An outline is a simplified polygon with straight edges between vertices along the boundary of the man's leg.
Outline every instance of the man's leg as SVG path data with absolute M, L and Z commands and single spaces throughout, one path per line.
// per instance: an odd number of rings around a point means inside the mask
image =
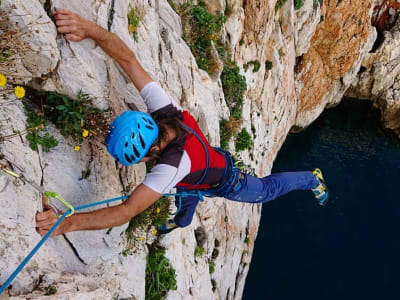
M 226 195 L 226 198 L 235 201 L 251 203 L 264 203 L 295 190 L 310 190 L 318 186 L 319 182 L 315 175 L 310 171 L 306 171 L 302 172 L 289 172 L 272 174 L 263 178 L 257 178 L 247 174 L 242 174 L 243 177 L 240 182 L 242 184 L 236 190 Z
M 198 196 L 189 196 L 185 197 L 181 197 L 181 208 L 177 215 L 175 216 L 174 220 L 177 226 L 180 227 L 185 227 L 191 224 L 195 210 L 200 200 Z M 175 202 L 177 207 L 179 207 L 179 201 L 177 196 Z

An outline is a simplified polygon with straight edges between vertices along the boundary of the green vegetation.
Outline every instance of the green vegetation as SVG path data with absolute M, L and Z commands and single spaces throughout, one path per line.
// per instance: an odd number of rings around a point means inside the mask
M 218 256 L 219 254 L 219 251 L 217 247 L 216 246 L 213 250 L 211 257 L 214 261 Z
M 110 121 L 110 114 L 108 110 L 102 110 L 96 107 L 92 104 L 92 100 L 89 95 L 79 91 L 76 101 L 65 95 L 59 94 L 55 92 L 45 92 L 39 93 L 31 89 L 28 96 L 31 101 L 39 106 L 40 112 L 34 110 L 26 107 L 25 109 L 28 118 L 27 122 L 29 126 L 40 124 L 47 125 L 47 121 L 52 121 L 64 137 L 71 137 L 78 142 L 82 142 L 84 137 L 89 135 L 93 136 L 97 136 L 103 139 L 106 135 Z
M 215 279 L 211 279 L 212 289 L 213 292 L 216 290 L 217 286 Z
M 45 294 L 47 296 L 53 295 L 57 293 L 57 289 L 54 285 L 50 285 L 44 288 Z
M 202 257 L 204 255 L 205 251 L 206 250 L 202 247 L 198 246 L 197 245 L 194 252 L 194 256 L 197 257 Z
M 244 76 L 240 74 L 239 67 L 234 63 L 230 61 L 230 64 L 226 64 L 223 71 L 221 75 L 221 80 L 226 102 L 230 110 L 231 114 L 229 120 L 220 120 L 220 131 L 221 143 L 220 141 L 221 148 L 226 150 L 228 149 L 229 141 L 234 135 L 236 135 L 241 125 L 241 119 L 242 111 L 244 100 L 244 94 L 247 88 L 246 80 Z
M 248 62 L 243 66 L 245 71 L 247 71 L 248 68 L 252 65 L 253 67 L 253 71 L 254 73 L 259 71 L 261 66 L 260 62 L 257 60 L 253 60 Z
M 47 121 L 42 114 L 41 116 L 30 107 L 24 103 L 24 107 L 25 113 L 27 117 L 26 121 L 29 128 L 36 128 L 38 129 L 33 131 L 26 135 L 26 139 L 27 139 L 32 150 L 38 151 L 38 145 L 42 145 L 42 150 L 46 152 L 50 151 L 50 149 L 58 145 L 58 141 L 53 137 L 46 132 L 43 136 L 43 132 L 45 132 L 45 126 L 47 125 Z
M 48 151 L 52 148 L 58 145 L 58 141 L 47 133 L 43 134 L 49 121 L 53 122 L 60 132 L 64 137 L 72 137 L 76 142 L 81 143 L 84 137 L 90 136 L 97 136 L 103 139 L 107 133 L 110 120 L 110 115 L 109 111 L 96 108 L 92 103 L 90 96 L 80 91 L 75 101 L 67 96 L 53 92 L 39 92 L 29 89 L 29 94 L 28 98 L 35 104 L 39 106 L 39 110 L 24 103 L 24 108 L 27 119 L 28 128 L 37 128 L 41 130 L 33 130 L 26 136 L 31 148 L 36 151 L 38 150 L 38 144 L 42 146 L 43 151 Z
M 283 48 L 281 48 L 278 50 L 279 58 L 281 59 L 285 54 Z
M 275 10 L 279 10 L 286 2 L 288 0 L 277 0 L 275 7 Z
M 300 8 L 304 6 L 304 0 L 295 0 L 294 2 L 294 6 L 295 10 L 299 10 Z
M 165 249 L 159 246 L 154 244 L 149 248 L 149 253 L 147 257 L 146 270 L 145 293 L 145 300 L 158 300 L 165 299 L 169 290 L 177 290 L 176 279 L 176 274 L 174 269 L 171 265 L 169 261 L 165 256 Z
M 213 45 L 217 51 L 219 58 L 224 65 L 221 75 L 221 80 L 226 102 L 230 110 L 230 116 L 229 120 L 220 120 L 221 148 L 228 149 L 229 142 L 238 132 L 241 126 L 241 118 L 245 93 L 247 89 L 246 78 L 240 74 L 240 70 L 236 63 L 231 61 L 229 52 L 221 37 L 221 33 L 223 26 L 227 19 L 226 15 L 229 15 L 229 4 L 224 16 L 220 11 L 215 14 L 208 11 L 205 1 L 200 1 L 196 5 L 192 1 L 182 4 L 177 10 L 174 1 L 170 0 L 171 7 L 174 8 L 181 17 L 183 30 L 183 37 L 189 46 L 195 58 L 199 68 L 204 70 L 211 75 L 218 73 L 220 66 L 219 60 L 213 56 Z M 261 66 L 259 61 L 255 60 L 248 62 L 248 66 L 253 65 L 253 72 L 258 72 Z M 240 43 L 244 43 L 243 39 Z
M 177 12 L 177 8 L 173 0 L 167 0 L 172 9 L 176 12 Z
M 229 142 L 233 134 L 224 127 L 228 126 L 229 122 L 228 120 L 223 119 L 219 121 L 220 135 L 220 147 L 223 149 L 228 150 L 229 146 Z
M 265 63 L 265 66 L 266 70 L 271 70 L 273 66 L 272 62 L 267 60 Z
M 249 244 L 250 242 L 250 240 L 247 236 L 244 240 L 245 245 L 246 244 Z
M 155 203 L 147 209 L 138 215 L 132 218 L 129 223 L 125 231 L 125 236 L 127 237 L 128 241 L 137 239 L 134 232 L 138 229 L 147 230 L 151 227 L 157 228 L 166 223 L 169 217 L 170 198 L 166 197 L 162 197 Z
M 223 25 L 226 21 L 226 17 L 221 12 L 217 12 L 215 15 L 209 12 L 204 1 L 200 1 L 197 5 L 191 1 L 181 5 L 177 10 L 181 17 L 183 29 L 183 37 L 189 46 L 196 59 L 199 68 L 204 70 L 210 74 L 216 73 L 218 64 L 212 56 L 212 44 L 216 45 L 216 48 L 220 48 L 219 53 L 221 50 L 221 45 L 223 44 L 220 39 L 221 32 Z
M 210 261 L 209 264 L 209 273 L 212 274 L 215 272 L 215 263 L 212 261 Z
M 244 98 L 244 94 L 247 89 L 246 79 L 242 74 L 241 76 L 239 68 L 236 64 L 232 63 L 229 65 L 225 65 L 223 71 L 221 75 L 221 80 L 224 93 L 226 101 L 231 112 L 231 116 L 233 116 L 236 120 L 241 118 L 242 109 L 243 105 Z
M 245 42 L 244 41 L 242 38 L 239 42 L 239 46 L 243 46 Z
M 251 136 L 245 128 L 243 128 L 236 138 L 235 148 L 236 152 L 243 151 L 243 150 L 251 148 L 253 145 L 253 141 Z
M 132 34 L 135 41 L 138 42 L 138 37 L 137 30 L 138 24 L 139 26 L 140 19 L 135 8 L 130 7 L 130 10 L 127 17 L 128 17 L 128 29 L 130 34 Z

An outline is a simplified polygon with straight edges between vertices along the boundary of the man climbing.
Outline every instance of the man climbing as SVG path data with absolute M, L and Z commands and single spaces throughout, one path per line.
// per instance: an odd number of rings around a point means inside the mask
M 176 228 L 186 226 L 191 223 L 196 207 L 202 195 L 223 197 L 230 200 L 251 203 L 264 203 L 294 190 L 312 190 L 319 204 L 326 205 L 328 198 L 328 191 L 320 170 L 272 174 L 263 178 L 257 178 L 242 172 L 234 166 L 232 156 L 227 152 L 211 147 L 194 119 L 189 112 L 182 110 L 148 74 L 137 61 L 134 53 L 115 35 L 97 25 L 67 10 L 59 9 L 55 12 L 56 25 L 59 33 L 64 34 L 66 39 L 77 42 L 90 37 L 111 57 L 116 60 L 129 77 L 144 99 L 150 114 L 134 111 L 128 111 L 118 116 L 110 126 L 110 131 L 106 139 L 107 150 L 120 164 L 129 165 L 152 160 L 155 164 L 142 183 L 136 188 L 125 202 L 116 206 L 101 209 L 86 213 L 75 214 L 63 221 L 52 235 L 58 235 L 69 231 L 102 229 L 122 225 L 157 201 L 164 194 L 176 186 L 178 193 L 186 192 L 176 202 L 180 212 L 160 229 L 160 233 L 167 233 Z M 57 220 L 53 210 L 48 210 L 37 214 L 36 219 L 37 231 L 43 236 Z

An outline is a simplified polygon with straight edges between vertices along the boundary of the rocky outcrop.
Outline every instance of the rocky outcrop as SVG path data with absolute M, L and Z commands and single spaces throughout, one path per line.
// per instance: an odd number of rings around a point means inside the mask
M 384 30 L 380 35 L 375 45 L 375 49 L 370 53 L 365 56 L 362 62 L 362 67 L 358 75 L 354 80 L 350 89 L 346 92 L 346 96 L 355 98 L 372 100 L 376 106 L 381 110 L 382 120 L 385 127 L 394 130 L 397 135 L 400 136 L 400 18 L 398 12 L 396 15 L 393 11 L 394 23 L 393 27 L 388 30 Z M 400 12 L 400 5 L 398 9 Z
M 325 1 L 305 0 L 303 6 L 296 10 L 292 0 L 280 1 L 281 7 L 274 1 L 210 1 L 206 3 L 212 11 L 223 11 L 228 15 L 223 34 L 234 60 L 240 67 L 248 86 L 243 111 L 243 125 L 254 137 L 254 148 L 240 152 L 239 156 L 261 176 L 269 174 L 274 160 L 289 131 L 294 128 L 308 126 L 327 106 L 337 104 L 351 84 L 353 93 L 381 102 L 382 94 L 391 108 L 389 99 L 398 99 L 398 80 L 382 80 L 375 77 L 398 76 L 398 29 L 391 32 L 378 52 L 368 54 L 376 38 L 376 32 L 370 24 L 373 11 L 373 0 L 353 1 Z M 10 26 L 30 33 L 22 36 L 34 51 L 21 57 L 15 68 L 25 75 L 12 79 L 16 83 L 26 83 L 38 90 L 56 91 L 74 98 L 80 89 L 93 96 L 98 107 L 112 109 L 116 115 L 130 108 L 146 111 L 145 106 L 139 94 L 118 66 L 91 39 L 73 44 L 57 33 L 51 18 L 55 7 L 70 9 L 114 32 L 133 50 L 144 67 L 182 106 L 193 113 L 212 144 L 219 145 L 219 120 L 229 115 L 220 79 L 211 77 L 196 66 L 196 61 L 182 37 L 181 19 L 166 0 L 104 0 L 88 1 L 46 0 L 2 0 L 1 8 L 10 16 Z M 49 240 L 16 279 L 10 292 L 14 299 L 43 299 L 42 287 L 53 283 L 59 290 L 53 298 L 84 299 L 116 298 L 144 299 L 147 246 L 154 238 L 151 233 L 143 233 L 145 238 L 132 248 L 121 235 L 125 226 L 110 231 L 76 232 Z M 166 254 L 177 273 L 177 290 L 169 292 L 168 299 L 240 299 L 250 262 L 261 214 L 261 206 L 228 202 L 222 199 L 208 199 L 199 205 L 192 225 L 162 238 L 161 243 L 168 249 Z M 61 143 L 49 153 L 31 150 L 23 136 L 0 143 L 0 149 L 10 164 L 47 190 L 55 190 L 74 205 L 88 203 L 116 196 L 135 187 L 145 177 L 145 167 L 141 165 L 127 168 L 116 165 L 102 144 L 83 144 L 79 153 L 73 150 L 74 142 L 61 136 L 57 129 L 50 125 L 48 129 Z M 40 238 L 35 231 L 34 215 L 42 207 L 39 194 L 21 181 L 0 174 L 0 283 L 7 277 Z M 22 102 L 15 101 L 0 107 L 1 136 L 26 129 Z M 135 7 L 141 21 L 137 30 L 137 43 L 129 32 L 127 15 L 130 7 Z M 194 257 L 194 251 L 199 242 L 196 234 L 199 230 L 207 233 L 201 244 L 205 250 L 204 257 Z M 260 70 L 242 67 L 250 61 L 259 61 Z M 209 262 L 212 257 L 216 270 L 210 275 Z M 82 170 L 92 170 L 89 177 L 83 179 Z M 382 64 L 379 52 L 387 63 Z M 172 1 L 177 5 L 185 1 Z

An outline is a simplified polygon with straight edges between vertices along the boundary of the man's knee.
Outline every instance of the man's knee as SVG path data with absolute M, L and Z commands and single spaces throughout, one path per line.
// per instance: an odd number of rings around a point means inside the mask
M 181 228 L 189 226 L 191 224 L 193 217 L 194 216 L 183 218 L 179 218 L 177 215 L 174 220 L 176 225 Z

